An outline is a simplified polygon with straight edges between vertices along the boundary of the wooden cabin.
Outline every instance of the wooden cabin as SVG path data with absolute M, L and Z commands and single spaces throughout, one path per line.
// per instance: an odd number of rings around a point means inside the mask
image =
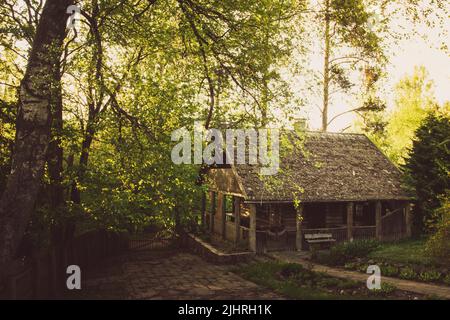
M 308 248 L 309 235 L 328 235 L 335 242 L 374 238 L 382 240 L 393 240 L 411 236 L 411 222 L 410 211 L 412 198 L 401 186 L 401 173 L 397 168 L 365 135 L 334 133 L 288 131 L 284 133 L 290 138 L 289 150 L 280 149 L 280 171 L 274 176 L 261 177 L 258 165 L 233 165 L 209 168 L 207 175 L 208 193 L 204 198 L 203 221 L 211 233 L 257 252 L 264 252 L 268 250 L 302 250 Z

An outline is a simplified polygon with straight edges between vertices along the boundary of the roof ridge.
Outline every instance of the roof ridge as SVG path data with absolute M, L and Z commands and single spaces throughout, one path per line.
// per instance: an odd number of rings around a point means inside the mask
M 306 133 L 320 134 L 323 135 L 352 135 L 363 136 L 367 136 L 363 133 L 357 133 L 339 132 L 329 132 L 317 131 L 307 130 Z

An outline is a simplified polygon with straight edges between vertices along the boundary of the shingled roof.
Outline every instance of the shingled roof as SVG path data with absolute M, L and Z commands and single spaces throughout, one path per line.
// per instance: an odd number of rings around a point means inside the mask
M 365 135 L 336 133 L 306 132 L 303 138 L 292 131 L 286 133 L 294 148 L 289 152 L 280 151 L 280 171 L 275 175 L 261 178 L 258 165 L 236 165 L 235 168 L 238 178 L 246 196 L 246 201 L 291 201 L 295 198 L 305 202 L 389 200 L 406 200 L 412 197 L 401 187 L 401 173 L 395 166 Z M 301 142 L 296 144 L 293 139 Z

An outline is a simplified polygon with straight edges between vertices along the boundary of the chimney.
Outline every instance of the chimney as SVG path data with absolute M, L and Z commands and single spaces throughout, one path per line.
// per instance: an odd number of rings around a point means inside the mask
M 303 132 L 308 130 L 307 119 L 305 118 L 295 118 L 294 121 L 293 126 L 295 131 L 298 132 Z

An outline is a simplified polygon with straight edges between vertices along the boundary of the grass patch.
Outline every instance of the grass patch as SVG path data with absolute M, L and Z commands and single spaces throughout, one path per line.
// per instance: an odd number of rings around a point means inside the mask
M 357 240 L 352 242 L 346 242 L 340 243 L 334 246 L 328 251 L 318 252 L 313 256 L 312 255 L 313 260 L 319 263 L 336 266 L 342 266 L 351 261 L 355 258 L 362 258 L 368 256 L 371 252 L 375 250 L 380 246 L 379 242 L 372 240 Z
M 403 279 L 431 283 L 450 285 L 450 266 L 446 265 L 443 261 L 437 261 L 431 258 L 425 252 L 426 240 L 413 240 L 409 239 L 400 241 L 387 243 L 383 243 L 371 241 L 358 241 L 341 243 L 333 247 L 329 251 L 317 252 L 314 261 L 322 264 L 343 267 L 348 270 L 352 270 L 366 273 L 368 265 L 376 265 L 380 266 L 382 275 Z
M 305 268 L 298 264 L 293 264 L 269 261 L 250 264 L 235 270 L 236 273 L 249 280 L 262 286 L 272 289 L 285 296 L 291 299 L 308 300 L 325 300 L 362 299 L 377 299 L 384 298 L 391 294 L 393 290 L 388 290 L 384 288 L 378 292 L 371 292 L 365 287 L 365 283 L 360 283 L 355 281 L 331 277 L 323 273 L 315 272 Z
M 377 249 L 368 254 L 368 257 L 372 259 L 405 264 L 418 264 L 426 266 L 439 265 L 439 263 L 426 256 L 425 251 L 425 240 L 404 240 L 399 242 L 385 243 L 381 244 Z

